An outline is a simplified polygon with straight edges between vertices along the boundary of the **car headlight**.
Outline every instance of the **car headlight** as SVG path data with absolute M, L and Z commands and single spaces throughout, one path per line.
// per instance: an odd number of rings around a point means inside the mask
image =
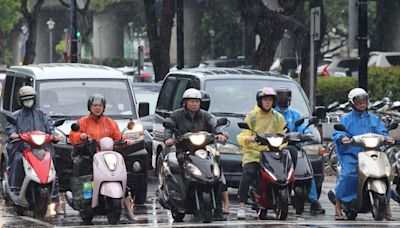
M 187 163 L 187 168 L 189 172 L 190 172 L 196 176 L 201 176 L 202 174 L 202 173 L 198 167 L 191 163 Z
M 220 148 L 220 153 L 224 153 L 237 154 L 241 154 L 240 151 L 240 147 L 236 145 L 228 143 L 224 144 L 226 145 L 221 145 Z
M 110 171 L 114 171 L 116 168 L 117 160 L 117 156 L 115 154 L 111 153 L 105 153 L 103 156 L 106 164 L 108 168 Z
M 32 140 L 35 144 L 39 146 L 43 144 L 45 142 L 46 136 L 45 134 L 31 134 L 30 136 Z
M 216 163 L 214 163 L 213 172 L 213 173 L 215 177 L 219 177 L 220 175 L 220 169 L 218 164 Z
M 135 123 L 133 128 L 131 129 L 124 130 L 123 135 L 135 141 L 142 140 L 144 140 L 144 132 L 143 125 L 136 123 Z
M 277 136 L 275 137 L 267 137 L 267 139 L 272 147 L 279 147 L 283 142 L 283 137 Z
M 362 137 L 362 141 L 364 145 L 368 148 L 373 148 L 377 147 L 380 141 L 380 138 L 375 136 L 371 136 L 373 137 Z
M 207 155 L 207 151 L 202 149 L 198 149 L 200 150 L 196 150 L 194 154 L 200 158 L 202 159 L 206 159 L 208 154 Z
M 195 145 L 201 145 L 205 142 L 206 138 L 206 135 L 202 134 L 192 134 L 194 135 L 190 135 L 189 138 L 192 144 L 193 143 Z

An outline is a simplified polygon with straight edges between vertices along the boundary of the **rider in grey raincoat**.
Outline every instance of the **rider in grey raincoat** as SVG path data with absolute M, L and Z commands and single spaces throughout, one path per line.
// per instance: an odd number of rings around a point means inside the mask
M 364 150 L 362 147 L 351 143 L 351 137 L 367 133 L 374 133 L 388 136 L 388 132 L 383 123 L 377 116 L 368 112 L 367 109 L 369 100 L 367 92 L 361 88 L 355 88 L 349 92 L 348 97 L 350 103 L 352 104 L 353 110 L 349 113 L 342 117 L 340 121 L 352 135 L 350 135 L 343 131 L 333 131 L 332 140 L 336 143 L 337 149 L 337 155 L 341 168 L 335 191 L 337 200 L 336 205 L 336 216 L 338 220 L 341 215 L 340 207 L 342 202 L 347 203 L 357 199 L 357 175 L 358 153 Z
M 8 137 L 10 141 L 19 138 L 19 134 L 35 130 L 39 130 L 48 134 L 55 136 L 55 141 L 60 141 L 55 131 L 51 119 L 42 111 L 36 108 L 36 92 L 31 86 L 22 86 L 18 93 L 18 100 L 21 107 L 11 115 L 17 120 L 15 125 L 8 123 L 6 130 Z M 11 176 L 10 177 L 10 186 L 12 191 L 20 191 L 24 177 L 24 172 L 22 158 L 22 151 L 24 147 L 24 143 L 21 141 L 16 141 L 12 143 L 8 143 L 6 148 L 8 153 Z M 53 192 L 53 199 L 58 200 L 58 186 L 56 182 L 56 186 Z M 43 145 L 50 150 L 54 157 L 54 150 L 51 144 Z

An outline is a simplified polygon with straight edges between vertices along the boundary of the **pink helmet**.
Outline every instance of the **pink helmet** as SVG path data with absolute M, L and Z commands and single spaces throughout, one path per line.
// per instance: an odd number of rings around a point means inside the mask
M 270 87 L 264 87 L 260 89 L 256 92 L 256 98 L 258 106 L 262 109 L 263 109 L 262 102 L 262 98 L 266 96 L 270 96 L 273 97 L 273 107 L 275 107 L 277 97 L 275 89 L 274 89 Z
M 109 137 L 104 137 L 99 140 L 100 151 L 113 151 L 114 143 L 113 139 Z

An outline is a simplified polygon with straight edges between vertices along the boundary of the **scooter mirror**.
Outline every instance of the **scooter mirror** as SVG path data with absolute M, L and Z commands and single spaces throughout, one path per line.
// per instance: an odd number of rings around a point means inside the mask
M 75 123 L 74 122 L 71 126 L 71 130 L 74 131 L 79 131 L 80 127 L 79 124 Z
M 297 127 L 303 124 L 304 123 L 304 119 L 302 118 L 300 119 L 295 122 L 295 126 Z
M 163 122 L 163 126 L 166 128 L 170 129 L 174 129 L 175 127 L 175 123 L 172 122 L 167 120 L 168 121 Z
M 64 123 L 66 119 L 58 119 L 56 120 L 55 120 L 53 125 L 56 127 L 60 126 Z
M 251 130 L 247 123 L 245 122 L 239 122 L 238 124 L 239 128 L 244 129 L 246 129 Z
M 392 130 L 397 128 L 398 127 L 398 123 L 396 122 L 391 122 L 388 127 L 388 130 Z
M 217 126 L 220 126 L 227 125 L 228 121 L 227 118 L 221 118 L 217 120 Z
M 346 131 L 346 129 L 344 125 L 342 124 L 335 124 L 334 127 L 335 130 L 340 131 Z

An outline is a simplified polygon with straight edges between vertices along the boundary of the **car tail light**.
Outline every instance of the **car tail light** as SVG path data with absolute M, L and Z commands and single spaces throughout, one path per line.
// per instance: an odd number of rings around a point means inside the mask
M 141 78 L 149 78 L 150 76 L 150 74 L 146 72 L 142 72 L 144 73 L 141 73 Z
M 330 64 L 329 63 L 323 68 L 322 73 L 323 76 L 328 77 L 330 76 L 328 71 L 327 70 L 327 69 Z

